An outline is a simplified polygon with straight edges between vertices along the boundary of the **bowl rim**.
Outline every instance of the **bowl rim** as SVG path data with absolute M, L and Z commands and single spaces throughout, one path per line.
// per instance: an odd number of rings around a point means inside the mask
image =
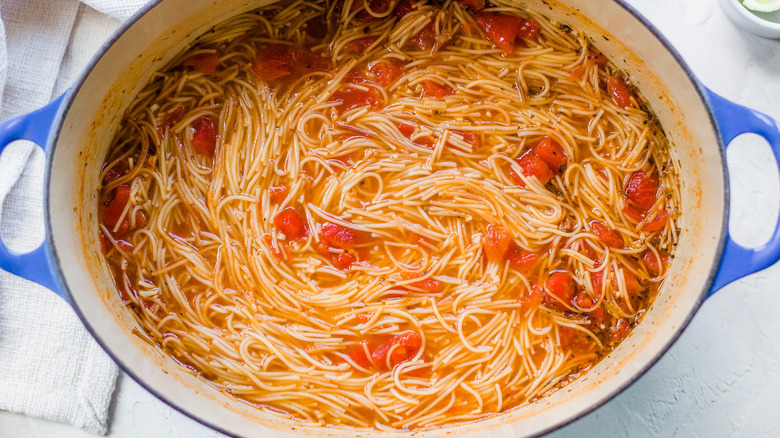
M 720 0 L 720 4 L 725 8 L 728 8 L 745 20 L 740 23 L 743 26 L 754 26 L 762 30 L 769 31 L 777 37 L 780 37 L 780 22 L 775 22 L 767 20 L 757 15 L 747 8 L 738 0 Z
M 92 71 L 110 48 L 136 23 L 162 3 L 169 0 L 151 0 L 125 21 L 118 28 L 100 47 L 82 70 L 76 80 L 66 93 L 53 125 L 46 147 L 46 163 L 44 179 L 44 218 L 46 235 L 45 242 L 50 254 L 49 266 L 72 308 L 92 337 L 117 365 L 140 386 L 172 409 L 202 425 L 230 437 L 241 438 L 238 434 L 202 418 L 177 404 L 160 391 L 148 384 L 110 349 L 107 343 L 89 321 L 77 304 L 69 287 L 54 243 L 50 205 L 50 189 L 54 150 L 59 140 L 65 118 L 81 89 L 87 81 Z M 672 57 L 688 79 L 696 92 L 709 118 L 711 128 L 715 134 L 724 184 L 723 197 L 723 219 L 714 260 L 703 286 L 684 321 L 673 331 L 655 354 L 640 368 L 624 382 L 580 412 L 557 421 L 551 421 L 549 426 L 530 436 L 541 436 L 564 427 L 590 414 L 612 400 L 632 385 L 656 364 L 676 342 L 688 326 L 709 294 L 723 256 L 729 224 L 730 188 L 724 141 L 708 98 L 707 90 L 698 80 L 680 54 L 671 43 L 652 23 L 625 0 L 611 0 L 632 16 L 651 33 Z M 409 431 L 410 436 L 416 431 Z M 257 425 L 266 428 L 262 423 Z M 268 428 L 269 432 L 276 429 Z

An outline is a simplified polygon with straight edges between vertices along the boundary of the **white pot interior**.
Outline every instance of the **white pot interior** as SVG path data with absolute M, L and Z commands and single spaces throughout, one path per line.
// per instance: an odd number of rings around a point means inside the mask
M 192 417 L 231 434 L 246 436 L 293 436 L 299 434 L 340 437 L 394 435 L 386 432 L 358 432 L 346 429 L 320 428 L 267 416 L 243 403 L 231 400 L 203 381 L 183 371 L 174 361 L 137 335 L 140 330 L 129 312 L 122 305 L 99 250 L 97 224 L 97 190 L 100 167 L 122 113 L 153 72 L 207 28 L 234 15 L 261 6 L 263 2 L 240 0 L 164 0 L 152 7 L 113 42 L 74 91 L 53 154 L 49 157 L 48 210 L 49 226 L 63 279 L 72 296 L 73 303 L 99 341 L 130 374 L 163 399 Z M 723 157 L 712 121 L 693 80 L 657 37 L 621 4 L 613 2 L 531 0 L 528 5 L 573 28 L 585 30 L 600 49 L 631 74 L 660 119 L 673 144 L 673 153 L 680 173 L 683 215 L 680 222 L 683 232 L 668 279 L 645 319 L 609 357 L 599 363 L 592 371 L 560 391 L 533 404 L 475 423 L 413 433 L 426 436 L 461 435 L 495 436 L 498 432 L 516 437 L 537 434 L 581 416 L 631 383 L 668 348 L 700 304 L 721 244 L 725 207 Z

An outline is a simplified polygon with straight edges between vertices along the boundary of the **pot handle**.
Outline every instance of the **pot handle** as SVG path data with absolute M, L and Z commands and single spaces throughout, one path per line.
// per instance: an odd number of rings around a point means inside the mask
M 63 95 L 42 108 L 24 115 L 19 116 L 0 124 L 0 152 L 13 141 L 20 140 L 29 140 L 37 144 L 46 152 L 51 131 L 58 116 L 64 99 Z M 51 268 L 51 253 L 45 237 L 43 244 L 29 253 L 19 254 L 8 249 L 0 238 L 0 268 L 6 271 L 39 284 L 53 291 L 68 301 L 58 281 Z
M 777 165 L 780 170 L 780 129 L 776 121 L 767 115 L 732 102 L 707 89 L 707 96 L 718 126 L 723 141 L 727 148 L 734 138 L 744 133 L 755 133 L 765 138 L 769 143 Z M 747 248 L 738 244 L 728 235 L 718 272 L 709 293 L 711 295 L 726 285 L 741 278 L 769 267 L 780 259 L 780 216 L 778 222 L 769 241 L 760 247 L 752 248 Z

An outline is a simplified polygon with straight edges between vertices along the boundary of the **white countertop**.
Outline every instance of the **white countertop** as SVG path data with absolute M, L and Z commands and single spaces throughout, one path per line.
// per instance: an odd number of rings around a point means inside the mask
M 661 360 L 636 383 L 603 407 L 550 436 L 558 437 L 603 436 L 609 437 L 694 436 L 780 436 L 780 286 L 780 264 L 726 287 L 705 303 L 681 338 Z M 746 33 L 732 24 L 714 0 L 628 0 L 672 42 L 704 84 L 727 98 L 762 111 L 780 120 L 780 41 L 765 40 Z M 731 229 L 736 239 L 743 244 L 761 244 L 769 237 L 778 209 L 780 194 L 777 172 L 766 143 L 755 136 L 744 136 L 735 141 L 728 153 L 733 194 Z M 181 415 L 153 397 L 125 375 L 119 381 L 108 437 L 114 438 L 148 437 L 199 438 L 222 436 Z M 73 427 L 6 412 L 0 412 L 0 437 L 17 438 L 59 437 L 64 438 L 88 438 L 94 436 Z

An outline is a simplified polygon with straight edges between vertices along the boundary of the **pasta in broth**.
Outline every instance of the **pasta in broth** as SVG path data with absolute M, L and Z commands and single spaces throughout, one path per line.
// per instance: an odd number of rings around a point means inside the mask
M 101 244 L 121 297 L 150 338 L 175 359 L 229 395 L 273 413 L 330 425 L 399 429 L 438 426 L 472 420 L 533 402 L 582 374 L 617 345 L 639 321 L 658 290 L 677 240 L 678 184 L 665 134 L 629 80 L 580 33 L 506 1 L 416 2 L 299 0 L 275 3 L 217 25 L 150 80 L 122 120 L 100 177 Z

